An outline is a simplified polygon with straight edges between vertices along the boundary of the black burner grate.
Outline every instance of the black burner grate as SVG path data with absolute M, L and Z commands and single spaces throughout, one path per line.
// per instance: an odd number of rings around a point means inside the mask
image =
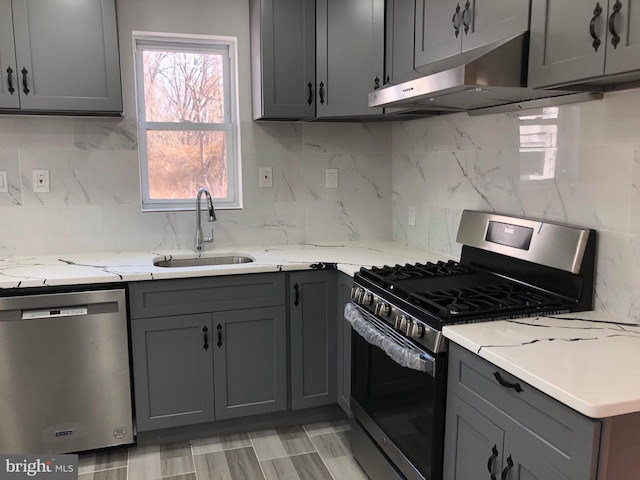
M 556 295 L 515 283 L 501 283 L 482 286 L 465 288 L 412 293 L 410 299 L 412 303 L 442 318 L 455 319 L 469 315 L 491 314 L 492 316 L 520 310 L 532 311 L 562 305 L 565 300 Z

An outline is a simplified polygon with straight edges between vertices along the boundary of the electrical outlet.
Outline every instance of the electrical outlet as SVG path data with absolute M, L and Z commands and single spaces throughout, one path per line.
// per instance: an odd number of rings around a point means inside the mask
M 50 193 L 49 176 L 49 170 L 33 170 L 33 191 L 36 193 Z
M 326 188 L 338 188 L 338 169 L 336 168 L 327 168 L 326 171 Z
M 0 171 L 0 193 L 8 193 L 8 184 L 7 171 Z
M 416 224 L 416 211 L 415 206 L 408 206 L 408 225 L 411 226 L 415 226 Z
M 272 167 L 259 167 L 259 186 L 262 188 L 269 188 L 273 186 L 272 173 Z

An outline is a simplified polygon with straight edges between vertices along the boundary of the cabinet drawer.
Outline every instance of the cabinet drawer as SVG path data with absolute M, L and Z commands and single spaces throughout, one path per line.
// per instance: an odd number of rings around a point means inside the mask
M 595 461 L 599 447 L 600 422 L 584 416 L 483 359 L 451 342 L 449 353 L 448 389 L 460 397 L 492 421 L 505 424 L 511 424 L 515 430 L 523 429 L 533 435 L 527 435 L 527 447 L 571 478 L 591 478 L 595 470 Z M 504 382 L 520 385 L 521 391 L 502 386 L 496 377 L 496 372 Z
M 285 298 L 285 275 L 278 273 L 242 275 L 208 277 L 149 281 L 129 284 L 130 315 L 132 319 L 219 311 L 283 305 Z

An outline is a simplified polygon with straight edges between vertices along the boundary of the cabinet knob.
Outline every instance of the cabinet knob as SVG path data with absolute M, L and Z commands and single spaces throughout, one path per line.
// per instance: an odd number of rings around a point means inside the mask
M 602 12 L 602 8 L 598 2 L 593 12 L 593 16 L 590 22 L 589 31 L 591 36 L 593 40 L 592 45 L 596 52 L 600 45 L 601 41 L 596 32 L 595 27 L 596 22 Z
M 611 42 L 615 49 L 619 43 L 621 38 L 617 32 L 616 29 L 615 21 L 618 15 L 622 8 L 622 4 L 621 4 L 620 0 L 616 0 L 614 5 L 608 22 L 609 30 L 612 36 Z
M 511 454 L 507 459 L 507 465 L 503 470 L 501 474 L 501 480 L 506 480 L 509 472 L 514 465 L 514 464 L 511 458 Z
M 462 22 L 462 19 L 460 13 L 460 6 L 461 5 L 457 4 L 456 9 L 452 18 L 452 25 L 454 29 L 456 39 L 459 35 L 460 31 L 460 26 Z
M 7 77 L 8 91 L 11 95 L 15 92 L 15 88 L 13 86 L 13 71 L 11 67 L 8 67 L 6 71 L 7 73 Z
M 27 77 L 28 73 L 28 72 L 24 66 L 22 70 L 21 69 L 22 77 L 23 91 L 27 96 L 30 91 L 28 87 Z
M 462 13 L 462 22 L 464 26 L 464 31 L 465 35 L 468 34 L 469 29 L 471 24 L 471 15 L 470 4 L 469 0 L 466 1 L 465 7 Z
M 488 472 L 489 470 L 491 480 L 497 480 L 495 475 L 493 473 L 493 464 L 498 455 L 497 445 L 494 445 L 492 449 L 492 454 L 489 458 L 487 464 Z

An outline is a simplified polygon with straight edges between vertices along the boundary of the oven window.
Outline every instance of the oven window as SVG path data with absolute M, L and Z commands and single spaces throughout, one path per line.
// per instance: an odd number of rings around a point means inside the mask
M 435 479 L 441 477 L 444 430 L 444 413 L 446 382 L 446 361 L 442 355 L 436 357 L 436 377 L 398 365 L 381 350 L 369 344 L 358 335 L 354 333 L 352 349 L 352 396 L 374 422 L 426 479 Z

